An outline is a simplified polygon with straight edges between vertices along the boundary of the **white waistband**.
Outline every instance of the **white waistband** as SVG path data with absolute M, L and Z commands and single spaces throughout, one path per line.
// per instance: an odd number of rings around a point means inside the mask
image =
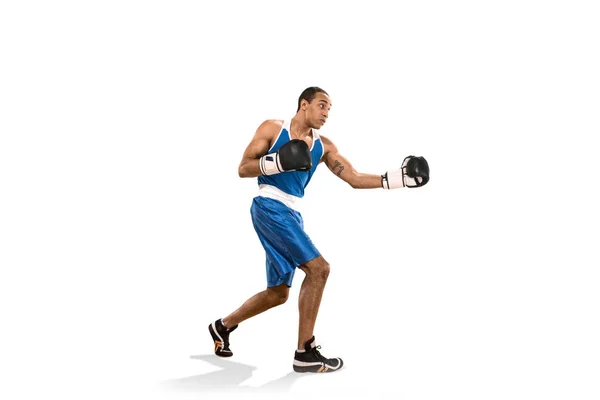
M 294 210 L 298 211 L 298 207 L 300 198 L 289 194 L 284 192 L 278 188 L 274 186 L 265 184 L 259 184 L 258 196 L 270 198 L 281 201 L 283 203 L 288 207 Z

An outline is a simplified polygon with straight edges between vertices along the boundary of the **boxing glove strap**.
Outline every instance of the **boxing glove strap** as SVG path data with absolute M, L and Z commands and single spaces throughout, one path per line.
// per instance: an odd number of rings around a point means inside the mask
M 401 188 L 405 187 L 402 169 L 397 169 L 399 170 L 394 170 L 386 172 L 382 177 L 382 187 L 385 189 L 392 189 Z
M 259 159 L 259 167 L 262 175 L 270 175 L 277 174 L 283 172 L 283 168 L 281 166 L 278 153 L 272 153 L 264 156 Z

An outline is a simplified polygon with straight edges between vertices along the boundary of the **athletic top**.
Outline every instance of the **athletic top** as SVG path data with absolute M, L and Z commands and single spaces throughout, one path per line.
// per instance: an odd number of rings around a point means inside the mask
M 262 175 L 258 177 L 258 183 L 261 189 L 268 185 L 276 188 L 288 195 L 301 199 L 304 195 L 304 190 L 310 181 L 324 153 L 324 147 L 318 133 L 318 130 L 312 129 L 313 138 L 313 142 L 310 150 L 312 159 L 312 168 L 308 171 L 289 171 L 271 175 Z M 291 119 L 283 122 L 282 128 L 277 137 L 274 144 L 269 150 L 267 154 L 275 152 L 284 144 L 291 140 L 290 129 Z

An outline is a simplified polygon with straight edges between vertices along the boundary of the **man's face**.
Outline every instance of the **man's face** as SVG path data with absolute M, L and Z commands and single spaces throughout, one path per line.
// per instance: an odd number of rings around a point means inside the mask
M 326 94 L 318 92 L 315 97 L 311 103 L 305 103 L 306 111 L 306 115 L 307 121 L 312 128 L 316 129 L 320 129 L 325 123 L 328 117 L 329 110 L 331 109 L 332 104 L 330 98 Z

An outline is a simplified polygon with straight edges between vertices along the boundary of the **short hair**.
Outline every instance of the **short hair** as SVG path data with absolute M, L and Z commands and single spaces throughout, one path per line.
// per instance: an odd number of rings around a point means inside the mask
M 298 100 L 298 104 L 297 113 L 300 109 L 302 100 L 307 100 L 308 104 L 309 102 L 310 104 L 315 97 L 317 93 L 323 93 L 328 96 L 329 96 L 327 92 L 319 87 L 313 86 L 314 87 L 309 87 L 304 90 L 301 94 Z

